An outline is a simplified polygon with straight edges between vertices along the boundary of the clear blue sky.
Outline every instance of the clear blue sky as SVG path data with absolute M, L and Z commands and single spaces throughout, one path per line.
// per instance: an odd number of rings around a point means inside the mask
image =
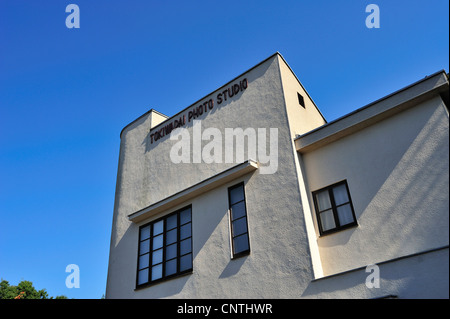
M 279 50 L 329 122 L 441 69 L 449 70 L 449 0 L 293 1 L 242 0 L 238 1 L 60 0 L 0 0 L 0 277 L 15 285 L 22 280 L 31 280 L 38 289 L 45 288 L 51 296 L 63 294 L 71 298 L 100 298 L 105 291 L 119 147 L 119 134 L 123 127 L 153 107 L 170 117 Z M 367 14 L 364 9 L 372 2 L 380 7 L 380 29 L 368 29 L 365 24 Z M 80 29 L 67 29 L 65 8 L 72 2 L 80 7 Z M 67 264 L 77 264 L 80 268 L 80 288 L 65 288 Z

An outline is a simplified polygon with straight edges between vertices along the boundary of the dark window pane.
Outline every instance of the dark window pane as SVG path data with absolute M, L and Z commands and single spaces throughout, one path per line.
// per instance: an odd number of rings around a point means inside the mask
M 151 254 L 146 254 L 139 257 L 139 269 L 141 269 L 149 267 L 149 255 Z
M 166 245 L 172 244 L 173 243 L 177 241 L 177 229 L 174 229 L 166 233 Z
M 158 222 L 154 224 L 153 225 L 153 236 L 160 234 L 163 232 L 163 220 L 162 220 Z
M 154 265 L 158 264 L 162 262 L 162 258 L 163 254 L 162 253 L 162 249 L 160 249 L 158 250 L 153 252 L 152 255 L 152 265 Z
M 325 231 L 335 228 L 336 226 L 334 218 L 333 212 L 331 209 L 320 213 L 320 218 L 323 232 L 324 231 Z
M 191 221 L 191 209 L 189 208 L 185 210 L 184 209 L 181 213 L 180 211 L 180 223 L 181 225 Z
M 336 205 L 340 205 L 349 202 L 348 194 L 347 189 L 345 184 L 342 184 L 333 188 L 333 194 L 335 202 Z
M 149 239 L 144 241 L 143 240 L 140 244 L 140 248 L 139 251 L 140 255 L 144 254 L 149 252 L 150 246 L 150 241 Z
M 297 92 L 299 104 L 304 108 L 305 108 L 305 105 L 304 98 L 301 94 Z
M 161 248 L 163 244 L 163 235 L 160 235 L 153 238 L 153 248 L 151 249 L 155 250 Z
M 241 202 L 240 202 L 231 206 L 231 214 L 232 220 L 245 216 L 246 212 L 245 206 L 245 202 L 243 201 Z
M 189 224 L 183 225 L 180 229 L 180 240 L 184 239 L 191 236 L 191 223 L 187 223 Z
M 149 269 L 147 268 L 148 269 L 140 270 L 138 273 L 138 285 L 143 284 L 148 282 L 148 277 Z
M 171 245 L 166 247 L 166 255 L 165 259 L 168 260 L 176 257 L 177 255 L 177 244 L 173 244 Z
M 160 265 L 153 266 L 152 269 L 152 281 L 158 279 L 162 278 L 162 264 L 158 264 Z
M 189 255 L 182 256 L 180 259 L 180 271 L 183 271 L 192 268 L 192 254 L 187 254 Z
M 165 275 L 168 276 L 176 273 L 177 271 L 177 261 L 178 260 L 174 259 L 167 262 L 166 261 L 165 268 Z
M 237 236 L 247 232 L 247 219 L 248 218 L 244 217 L 232 222 L 233 236 Z
M 316 199 L 319 211 L 323 211 L 331 208 L 331 202 L 329 196 L 328 190 L 324 190 L 316 194 Z
M 150 226 L 146 226 L 146 227 L 141 228 L 140 235 L 140 239 L 141 241 L 149 238 L 150 236 Z
M 234 238 L 233 240 L 234 246 L 234 254 L 237 254 L 241 252 L 247 251 L 249 248 L 248 238 L 248 234 L 246 234 Z
M 350 204 L 346 204 L 337 208 L 338 218 L 339 218 L 339 222 L 341 226 L 349 224 L 354 222 L 352 211 Z
M 166 229 L 169 230 L 173 229 L 173 228 L 177 227 L 177 214 L 176 214 L 167 218 L 166 223 Z
M 192 251 L 191 248 L 191 238 L 189 238 L 180 242 L 180 255 L 183 255 L 188 253 Z
M 230 205 L 232 205 L 240 201 L 244 200 L 244 196 L 243 185 L 240 185 L 240 186 L 230 189 L 229 192 Z

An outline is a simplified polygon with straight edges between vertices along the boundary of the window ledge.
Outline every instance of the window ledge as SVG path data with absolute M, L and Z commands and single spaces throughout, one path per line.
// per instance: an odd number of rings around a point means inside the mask
M 137 291 L 143 289 L 160 284 L 160 283 L 164 283 L 171 280 L 178 279 L 181 277 L 194 274 L 193 273 L 193 269 L 190 269 L 183 272 L 173 275 L 152 281 L 144 284 L 138 285 L 135 287 L 134 291 Z
M 355 220 L 355 222 L 342 226 L 339 227 L 325 232 L 322 232 L 319 237 L 320 238 L 321 238 L 338 233 L 342 231 L 349 230 L 347 229 L 355 228 L 359 227 L 359 225 Z
M 242 163 L 232 167 L 209 178 L 200 182 L 164 199 L 134 213 L 128 215 L 128 219 L 134 223 L 138 223 L 150 217 L 174 207 L 205 192 L 222 185 L 246 174 L 256 170 L 259 166 L 256 161 L 250 159 Z

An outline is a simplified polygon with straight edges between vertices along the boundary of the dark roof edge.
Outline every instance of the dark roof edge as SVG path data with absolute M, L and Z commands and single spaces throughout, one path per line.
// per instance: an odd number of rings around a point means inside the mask
M 277 52 L 280 57 L 286 65 L 300 85 L 307 95 L 325 122 L 326 124 L 327 122 L 327 121 L 324 116 L 319 109 L 312 98 L 307 91 L 290 66 L 284 58 L 279 52 Z M 281 70 L 280 71 L 281 73 Z
M 277 55 L 280 56 L 285 62 L 285 60 L 278 51 L 276 52 L 257 64 L 224 84 L 196 101 L 188 106 L 184 108 L 175 114 L 167 118 L 168 121 L 171 118 L 175 117 L 201 101 L 216 91 L 217 91 L 227 86 L 233 82 L 240 77 L 258 67 L 262 64 L 273 58 L 273 57 Z M 165 116 L 167 116 L 153 109 L 150 109 L 150 110 L 140 116 L 128 124 L 121 130 L 120 137 L 121 139 L 123 131 L 143 117 L 150 113 L 152 111 L 158 112 L 160 114 Z M 158 126 L 163 124 L 166 120 L 162 122 L 155 126 L 155 128 Z
M 168 116 L 163 114 L 152 108 L 151 109 L 140 116 L 128 124 L 121 130 L 120 135 L 120 139 L 122 136 L 123 131 L 136 122 L 140 119 L 144 117 L 150 113 L 153 112 L 155 112 L 161 115 L 161 116 L 168 117 Z
M 426 76 L 422 79 L 415 82 L 391 93 L 364 106 L 357 109 L 338 118 L 317 128 L 296 137 L 294 140 L 296 140 L 313 133 L 339 121 L 352 115 L 356 113 L 360 112 L 393 96 L 409 89 L 433 77 L 441 74 L 445 75 L 447 79 L 447 84 L 449 80 L 448 73 L 444 70 L 446 69 L 442 69 L 438 71 Z

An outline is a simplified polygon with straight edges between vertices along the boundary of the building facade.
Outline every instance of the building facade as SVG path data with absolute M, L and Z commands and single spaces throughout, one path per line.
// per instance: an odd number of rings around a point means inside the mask
M 107 282 L 106 298 L 449 298 L 449 151 L 448 74 L 441 71 L 336 120 L 328 123 L 281 55 L 277 53 L 170 118 L 152 109 L 122 129 Z

